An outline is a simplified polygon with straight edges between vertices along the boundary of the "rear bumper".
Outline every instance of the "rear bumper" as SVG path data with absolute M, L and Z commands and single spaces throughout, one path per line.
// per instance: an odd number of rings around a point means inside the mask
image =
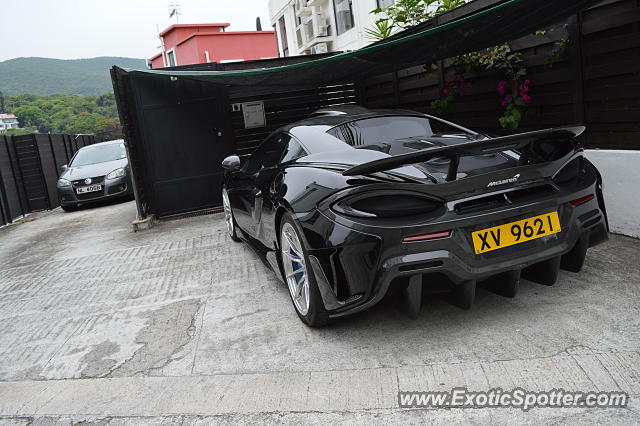
M 411 276 L 422 275 L 424 285 L 429 286 L 429 277 L 445 277 L 453 286 L 469 280 L 482 280 L 507 271 L 520 270 L 532 265 L 567 254 L 574 248 L 582 236 L 587 236 L 592 246 L 608 239 L 608 228 L 604 208 L 597 197 L 577 207 L 571 206 L 568 201 L 596 191 L 595 185 L 565 199 L 548 200 L 490 213 L 409 228 L 370 228 L 340 223 L 339 217 L 333 217 L 317 212 L 305 218 L 299 218 L 308 244 L 311 264 L 326 308 L 332 317 L 338 317 L 366 310 L 380 301 L 394 286 L 403 284 Z M 483 254 L 475 255 L 470 232 L 531 217 L 552 211 L 558 211 L 562 228 L 562 232 Z M 451 237 L 412 243 L 402 243 L 402 237 L 452 229 Z M 318 232 L 325 228 L 324 236 Z
M 129 175 L 120 178 L 111 180 L 106 180 L 100 183 L 103 187 L 101 191 L 84 194 L 77 194 L 76 190 L 73 186 L 65 187 L 58 187 L 57 189 L 59 204 L 65 206 L 75 206 L 110 199 L 129 196 L 133 195 L 133 191 Z

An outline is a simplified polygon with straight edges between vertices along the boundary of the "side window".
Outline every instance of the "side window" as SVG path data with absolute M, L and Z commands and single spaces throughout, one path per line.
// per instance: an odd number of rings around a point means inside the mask
M 288 162 L 307 155 L 307 153 L 303 147 L 295 139 L 291 138 L 285 150 L 281 159 L 280 158 L 280 163 Z
M 353 5 L 352 7 L 353 0 L 334 0 L 334 8 L 337 31 L 338 36 L 354 27 Z
M 250 156 L 246 164 L 245 171 L 252 173 L 257 172 L 263 169 L 277 165 L 284 152 L 291 137 L 284 133 L 278 133 L 265 140 Z

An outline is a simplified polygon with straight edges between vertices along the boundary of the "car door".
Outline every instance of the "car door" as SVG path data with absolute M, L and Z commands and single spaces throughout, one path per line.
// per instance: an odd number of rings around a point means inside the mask
M 259 239 L 259 228 L 264 198 L 262 190 L 268 190 L 268 181 L 270 176 L 275 176 L 280 159 L 290 137 L 285 133 L 277 133 L 266 139 L 251 155 L 240 171 L 234 178 L 233 194 L 229 193 L 236 222 L 238 226 L 251 236 Z
M 308 154 L 304 147 L 295 138 L 288 134 L 283 134 L 279 142 L 283 148 L 278 162 L 275 166 L 262 169 L 259 173 L 256 180 L 256 187 L 257 189 L 254 207 L 254 217 L 256 229 L 256 237 L 261 241 L 269 248 L 275 248 L 275 244 L 277 237 L 277 229 L 275 229 L 275 213 L 279 204 L 278 195 L 278 191 L 282 183 L 284 174 L 286 171 L 286 166 L 297 159 Z

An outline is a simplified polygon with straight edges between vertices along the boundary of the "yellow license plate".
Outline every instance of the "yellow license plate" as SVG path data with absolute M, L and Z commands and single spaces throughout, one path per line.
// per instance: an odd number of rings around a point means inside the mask
M 479 254 L 514 245 L 560 232 L 561 228 L 557 211 L 510 223 L 478 231 L 473 232 L 472 235 L 475 253 Z

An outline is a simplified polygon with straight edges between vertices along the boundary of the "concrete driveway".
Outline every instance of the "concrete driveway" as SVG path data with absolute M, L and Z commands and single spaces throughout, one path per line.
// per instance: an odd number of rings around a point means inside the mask
M 286 289 L 244 243 L 232 243 L 226 236 L 221 215 L 211 215 L 164 222 L 147 232 L 133 233 L 129 225 L 135 214 L 135 204 L 131 202 L 64 214 L 60 209 L 31 216 L 30 221 L 0 229 L 0 424 L 66 424 L 84 421 L 100 424 L 318 423 L 520 423 L 627 424 L 640 422 L 640 240 L 617 236 L 589 252 L 586 268 L 579 274 L 563 272 L 556 286 L 547 287 L 524 281 L 518 298 L 509 300 L 479 288 L 474 309 L 465 312 L 437 298 L 424 301 L 422 314 L 416 322 L 408 319 L 390 302 L 320 330 L 307 329 L 296 317 Z M 503 408 L 399 410 L 397 391 L 449 390 L 461 386 L 480 391 L 495 387 L 539 390 L 626 391 L 632 395 L 627 409 L 540 408 L 527 411 Z

